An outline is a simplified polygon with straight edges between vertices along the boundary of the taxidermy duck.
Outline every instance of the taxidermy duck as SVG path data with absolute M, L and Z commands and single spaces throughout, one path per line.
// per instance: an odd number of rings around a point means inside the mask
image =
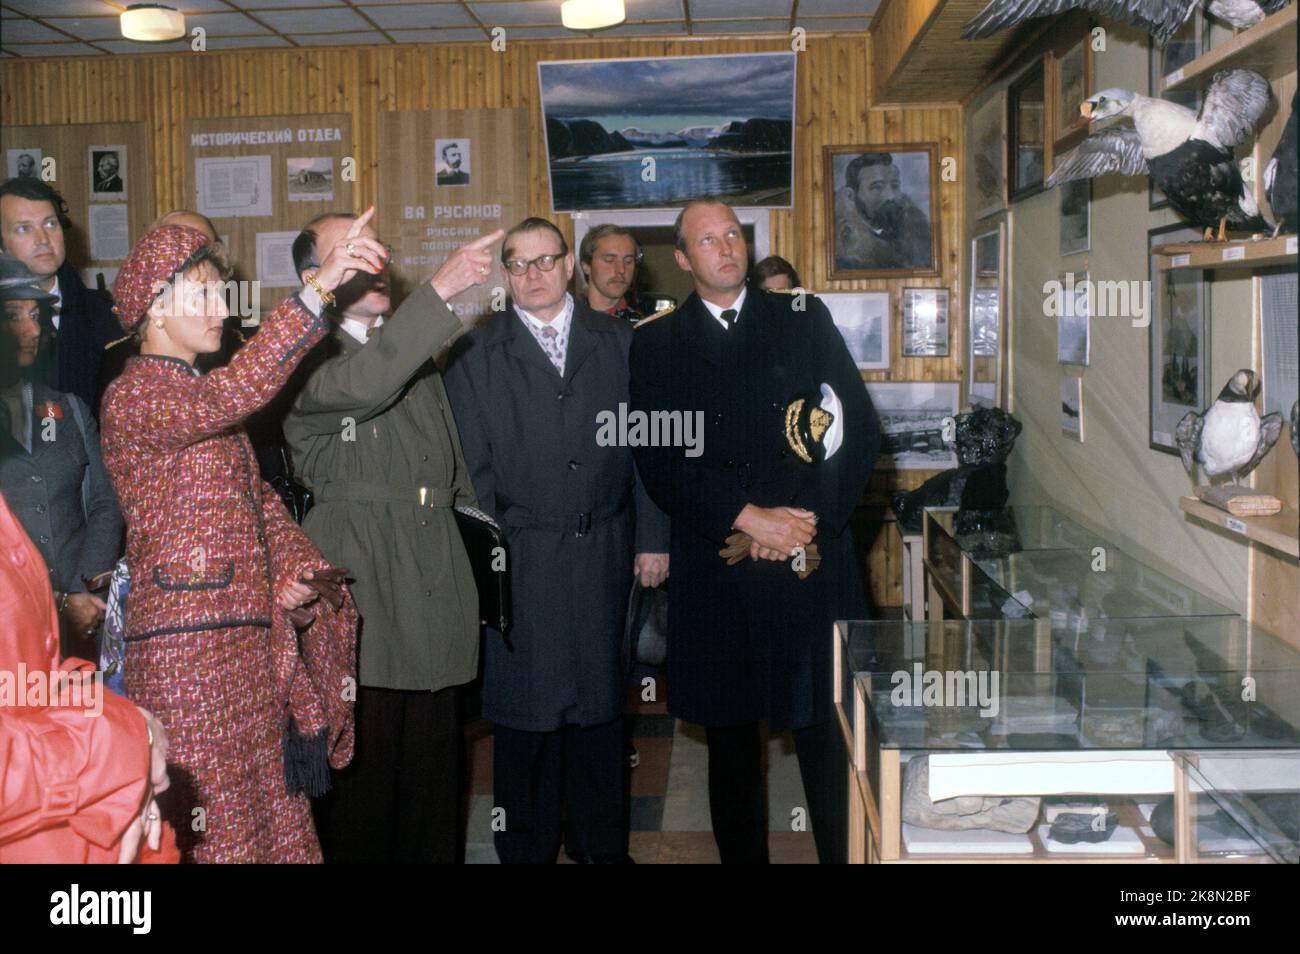
M 1296 105 L 1299 94 L 1293 95 L 1290 114 L 1272 158 L 1266 166 L 1264 176 L 1265 193 L 1277 225 L 1276 231 L 1295 233 L 1297 229 L 1297 164 L 1298 154 Z
M 1193 473 L 1193 462 L 1199 462 L 1204 473 L 1209 477 L 1231 472 L 1235 484 L 1252 472 L 1267 454 L 1281 434 L 1282 415 L 1276 412 L 1260 417 L 1254 404 L 1261 387 L 1253 371 L 1242 369 L 1235 373 L 1222 390 L 1213 405 L 1203 413 L 1188 412 L 1177 425 L 1175 435 L 1183 464 L 1189 474 Z
M 1073 9 L 1081 9 L 1144 29 L 1152 35 L 1158 46 L 1164 47 L 1169 39 L 1197 9 L 1203 7 L 1209 15 L 1239 28 L 1246 28 L 1260 21 L 1265 14 L 1275 12 L 1286 5 L 1286 0 L 1150 0 L 992 0 L 977 16 L 966 24 L 961 35 L 968 40 L 985 38 L 1003 29 L 1032 19 L 1054 15 Z
M 1250 70 L 1231 70 L 1216 74 L 1207 89 L 1199 114 L 1181 105 L 1116 88 L 1103 90 L 1080 104 L 1081 121 L 1130 117 L 1134 127 L 1114 126 L 1096 133 L 1065 155 L 1047 181 L 1048 187 L 1067 181 L 1110 174 L 1131 175 L 1149 174 L 1177 212 L 1193 224 L 1204 229 L 1207 242 L 1217 226 L 1219 242 L 1224 240 L 1227 231 L 1270 232 L 1273 226 L 1261 215 L 1251 190 L 1246 187 L 1232 150 L 1249 139 L 1256 123 L 1267 107 L 1271 96 L 1267 80 Z

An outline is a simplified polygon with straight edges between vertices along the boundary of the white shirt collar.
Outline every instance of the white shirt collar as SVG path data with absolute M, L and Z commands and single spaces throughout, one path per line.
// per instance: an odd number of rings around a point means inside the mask
M 701 300 L 710 313 L 719 323 L 723 328 L 729 330 L 727 323 L 721 316 L 723 311 L 727 309 L 701 298 Z M 737 320 L 742 309 L 747 293 L 747 285 L 742 287 L 740 294 L 729 308 L 735 310 L 737 314 Z
M 340 321 L 340 328 L 364 346 L 367 342 L 369 328 L 362 322 L 354 318 L 344 317 Z M 377 328 L 382 326 L 383 320 L 381 315 L 375 321 L 372 327 Z
M 514 304 L 514 309 L 518 315 L 530 325 L 535 331 L 540 332 L 543 328 L 550 327 L 554 328 L 558 334 L 562 334 L 568 327 L 572 319 L 574 308 L 574 300 L 571 293 L 565 292 L 564 310 L 550 322 L 546 322 L 521 308 L 518 304 Z

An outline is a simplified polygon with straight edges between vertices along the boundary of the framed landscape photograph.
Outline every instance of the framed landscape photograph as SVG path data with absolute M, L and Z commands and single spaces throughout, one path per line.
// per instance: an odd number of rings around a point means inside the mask
M 1058 187 L 1060 212 L 1059 229 L 1059 255 L 1064 256 L 1085 252 L 1090 249 L 1090 220 L 1092 179 L 1079 179 L 1063 183 Z
M 967 403 L 974 405 L 999 406 L 1002 392 L 1004 337 L 1005 270 L 1003 266 L 1005 251 L 1005 224 L 1000 222 L 997 228 L 977 235 L 971 239 L 971 276 L 967 336 Z
M 945 288 L 904 288 L 902 292 L 901 304 L 902 316 L 902 354 L 906 357 L 924 357 L 947 356 L 949 348 L 949 291 Z
M 1151 289 L 1149 307 L 1149 447 L 1175 456 L 1179 453 L 1175 440 L 1175 427 L 1187 412 L 1207 409 L 1212 399 L 1209 371 L 1209 285 L 1207 272 L 1187 269 L 1161 270 L 1156 256 L 1151 251 L 1155 246 L 1175 242 L 1200 240 L 1200 231 L 1180 224 L 1148 232 L 1148 275 Z
M 955 447 L 944 440 L 944 434 L 959 411 L 959 397 L 960 385 L 956 382 L 867 382 L 866 386 L 879 419 L 882 438 L 881 453 L 876 466 L 883 469 L 949 469 L 957 466 Z
M 859 370 L 887 370 L 891 363 L 890 337 L 890 293 L 883 292 L 820 293 L 816 296 L 827 308 Z
M 934 143 L 888 145 L 827 146 L 823 149 L 826 196 L 825 208 L 831 211 L 831 234 L 827 243 L 829 277 L 833 280 L 863 278 L 928 276 L 939 275 L 938 146 Z
M 1053 154 L 1059 156 L 1088 136 L 1089 124 L 1078 122 L 1082 118 L 1078 107 L 1092 94 L 1093 74 L 1093 59 L 1089 31 L 1083 28 L 1074 43 L 1053 58 L 1053 89 L 1054 107 Z
M 553 212 L 678 207 L 701 194 L 713 194 L 734 206 L 789 208 L 793 200 L 796 53 L 752 53 L 723 55 L 539 62 L 537 67 Z
M 1078 273 L 1068 273 L 1060 278 L 1055 304 L 1058 327 L 1058 363 L 1085 367 L 1089 364 L 1091 299 L 1088 272 Z
M 1006 177 L 1005 173 L 1006 147 L 1005 131 L 1006 105 L 1005 91 L 997 91 L 972 111 L 970 130 L 974 183 L 973 213 L 977 219 L 998 213 L 1006 207 Z
M 1082 442 L 1084 438 L 1084 428 L 1082 386 L 1082 377 L 1066 375 L 1060 379 L 1061 415 L 1061 423 L 1063 436 Z
M 1042 189 L 1045 178 L 1045 111 L 1046 107 L 1043 62 L 1039 60 L 1010 85 L 1008 92 L 1008 144 L 1009 196 L 1012 201 L 1034 194 Z

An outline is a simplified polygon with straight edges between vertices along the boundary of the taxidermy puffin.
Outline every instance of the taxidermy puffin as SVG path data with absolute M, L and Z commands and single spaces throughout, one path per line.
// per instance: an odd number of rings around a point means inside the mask
M 979 14 L 965 25 L 961 34 L 963 39 L 972 40 L 985 38 L 1003 29 L 1032 19 L 1054 15 L 1073 9 L 1081 9 L 1144 29 L 1152 35 L 1157 45 L 1163 48 L 1169 39 L 1198 8 L 1204 7 L 1209 15 L 1239 28 L 1246 28 L 1260 21 L 1266 13 L 1275 12 L 1286 5 L 1287 0 L 1164 0 L 992 0 Z
M 1079 106 L 1084 120 L 1131 117 L 1134 127 L 1110 127 L 1091 136 L 1064 156 L 1047 181 L 1048 188 L 1065 181 L 1109 174 L 1132 175 L 1149 174 L 1177 212 L 1193 224 L 1204 229 L 1207 242 L 1217 226 L 1219 241 L 1223 241 L 1227 230 L 1253 232 L 1272 231 L 1272 225 L 1262 217 L 1251 190 L 1246 187 L 1232 150 L 1247 141 L 1270 100 L 1270 88 L 1265 78 L 1250 70 L 1229 70 L 1216 74 L 1208 87 L 1199 113 L 1171 102 L 1112 87 L 1095 94 Z
M 1260 418 L 1254 403 L 1260 388 L 1253 370 L 1243 369 L 1235 373 L 1222 390 L 1213 405 L 1203 413 L 1188 412 L 1177 425 L 1175 434 L 1183 465 L 1190 475 L 1193 471 L 1193 463 L 1198 461 L 1207 477 L 1231 472 L 1235 483 L 1253 471 L 1281 436 L 1282 414 L 1275 412 Z
M 1277 223 L 1276 231 L 1297 232 L 1297 155 L 1298 149 L 1296 107 L 1299 94 L 1293 95 L 1290 114 L 1272 158 L 1266 166 L 1264 176 L 1265 191 L 1273 216 Z

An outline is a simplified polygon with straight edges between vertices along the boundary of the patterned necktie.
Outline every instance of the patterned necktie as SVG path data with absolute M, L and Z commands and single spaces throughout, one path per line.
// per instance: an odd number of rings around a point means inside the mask
M 738 313 L 735 309 L 727 309 L 722 312 L 720 316 L 725 323 L 728 331 L 732 329 L 733 326 Z
M 542 337 L 541 341 L 543 348 L 551 362 L 558 372 L 563 376 L 564 362 L 564 355 L 560 352 L 557 329 L 549 325 L 541 329 L 540 333 Z

